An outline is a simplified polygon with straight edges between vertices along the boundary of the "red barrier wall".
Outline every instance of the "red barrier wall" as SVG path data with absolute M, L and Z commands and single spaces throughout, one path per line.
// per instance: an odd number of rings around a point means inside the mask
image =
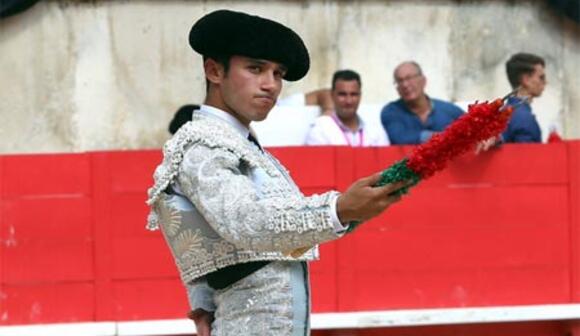
M 580 141 L 547 145 L 509 145 L 476 157 L 470 154 L 457 160 L 446 171 L 414 188 L 409 196 L 378 218 L 360 228 L 355 234 L 321 247 L 322 261 L 311 263 L 314 312 L 332 312 L 413 308 L 513 305 L 580 302 Z M 187 310 L 185 295 L 171 258 L 160 233 L 145 231 L 146 189 L 151 183 L 151 175 L 161 156 L 158 150 L 72 154 L 0 156 L 0 325 L 85 321 L 182 318 Z M 271 150 L 287 167 L 306 194 L 334 188 L 344 190 L 354 179 L 384 168 L 403 156 L 411 148 L 389 147 L 378 149 L 321 148 L 279 148 Z

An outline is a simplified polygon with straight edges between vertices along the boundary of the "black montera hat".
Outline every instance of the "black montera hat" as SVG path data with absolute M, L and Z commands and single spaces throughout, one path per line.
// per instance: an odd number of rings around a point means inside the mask
M 287 68 L 287 72 L 284 78 L 289 81 L 295 81 L 304 77 L 309 69 L 310 63 L 308 51 L 302 40 L 293 30 L 275 21 L 244 13 L 225 10 L 219 10 L 208 14 L 201 18 L 192 27 L 189 36 L 189 43 L 195 51 L 207 57 L 228 56 L 237 55 L 273 61 L 283 64 Z

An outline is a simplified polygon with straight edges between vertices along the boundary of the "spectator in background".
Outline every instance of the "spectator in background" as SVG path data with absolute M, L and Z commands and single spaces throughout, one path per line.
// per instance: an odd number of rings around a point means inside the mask
M 511 56 L 506 65 L 507 76 L 511 86 L 516 92 L 515 96 L 508 99 L 508 104 L 515 107 L 510 121 L 506 130 L 502 135 L 504 142 L 511 143 L 521 143 L 530 142 L 539 143 L 542 141 L 541 130 L 537 121 L 531 109 L 530 104 L 535 97 L 539 97 L 542 93 L 547 82 L 545 72 L 545 61 L 540 57 L 532 54 L 522 53 L 518 53 Z
M 341 70 L 334 73 L 332 81 L 331 97 L 334 107 L 334 111 L 329 115 L 323 115 L 317 118 L 308 133 L 305 141 L 306 145 L 346 145 L 354 147 L 371 146 L 385 146 L 389 144 L 387 136 L 379 127 L 375 127 L 364 122 L 357 113 L 361 97 L 361 80 L 359 74 L 351 70 Z
M 184 105 L 180 107 L 174 115 L 168 127 L 168 130 L 172 135 L 176 133 L 179 128 L 184 124 L 192 119 L 192 115 L 195 110 L 199 110 L 200 106 L 198 105 L 191 105 L 187 104 L 189 105 Z
M 452 103 L 432 98 L 425 94 L 426 79 L 419 65 L 413 61 L 408 61 L 402 63 L 395 68 L 394 75 L 394 81 L 400 99 L 386 105 L 381 112 L 381 122 L 390 139 L 391 144 L 420 144 L 430 139 L 433 134 L 443 131 L 446 127 L 463 114 L 462 110 Z

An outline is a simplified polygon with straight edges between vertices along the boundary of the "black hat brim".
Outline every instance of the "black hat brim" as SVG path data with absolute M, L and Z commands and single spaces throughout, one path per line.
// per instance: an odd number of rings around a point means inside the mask
M 189 43 L 194 50 L 202 55 L 209 57 L 224 56 L 233 56 L 237 55 L 278 62 L 286 67 L 287 71 L 284 78 L 289 81 L 295 81 L 304 77 L 310 68 L 310 58 L 306 47 L 301 38 L 291 29 L 277 22 L 257 16 L 226 10 L 218 10 L 204 16 L 193 25 L 189 35 Z

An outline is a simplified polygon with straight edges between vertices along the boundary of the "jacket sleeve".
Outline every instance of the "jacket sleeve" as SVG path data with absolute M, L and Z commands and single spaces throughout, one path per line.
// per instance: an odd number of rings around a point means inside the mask
M 332 192 L 306 197 L 280 178 L 273 180 L 269 178 L 257 178 L 253 174 L 260 173 L 249 169 L 242 169 L 243 164 L 237 156 L 230 152 L 220 148 L 211 148 L 203 146 L 193 146 L 184 156 L 178 181 L 183 192 L 192 202 L 202 214 L 207 222 L 221 237 L 240 248 L 256 251 L 273 252 L 284 252 L 307 246 L 311 246 L 340 237 L 340 233 L 336 232 L 331 212 L 331 206 L 336 200 L 338 193 Z
M 214 302 L 214 291 L 207 283 L 204 277 L 190 282 L 185 285 L 191 310 L 202 309 L 208 312 L 213 312 L 217 309 Z

